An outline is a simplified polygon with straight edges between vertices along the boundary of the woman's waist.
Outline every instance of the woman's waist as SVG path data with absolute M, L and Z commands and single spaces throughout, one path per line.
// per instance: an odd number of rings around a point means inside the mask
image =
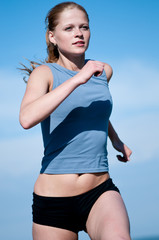
M 90 152 L 92 153 L 87 154 L 85 149 L 80 150 L 75 153 L 74 152 L 70 150 L 68 151 L 64 150 L 61 152 L 56 152 L 47 156 L 46 154 L 43 158 L 42 163 L 42 167 L 40 173 L 51 174 L 72 174 L 77 173 L 75 174 L 85 173 L 106 172 L 109 168 L 107 156 L 107 152 L 106 147 L 103 151 L 99 151 L 95 153 Z
M 107 172 L 103 172 L 99 173 L 94 173 L 74 174 L 40 174 L 34 186 L 34 191 L 37 195 L 44 196 L 56 197 L 73 196 L 81 194 L 90 190 L 94 188 L 100 184 L 108 179 L 109 179 L 109 173 Z

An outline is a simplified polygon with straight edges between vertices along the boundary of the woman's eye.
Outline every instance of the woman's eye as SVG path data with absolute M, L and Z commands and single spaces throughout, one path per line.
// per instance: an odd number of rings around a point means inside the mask
M 72 27 L 67 27 L 66 26 L 65 31 L 69 31 L 72 30 Z
M 84 26 L 86 25 L 82 26 L 82 27 L 84 30 L 88 30 L 89 28 L 89 26 Z

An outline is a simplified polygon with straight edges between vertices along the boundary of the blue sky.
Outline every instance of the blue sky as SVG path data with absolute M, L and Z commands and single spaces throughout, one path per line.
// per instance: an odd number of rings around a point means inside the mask
M 159 236 L 159 192 L 158 188 L 159 178 L 158 174 L 159 164 L 159 148 L 158 144 L 159 128 L 159 97 L 158 93 L 159 85 L 159 14 L 159 0 L 117 0 L 83 1 L 76 1 L 85 7 L 89 14 L 90 19 L 91 35 L 90 46 L 85 57 L 106 62 L 112 66 L 114 73 L 110 85 L 114 106 L 111 120 L 120 137 L 133 151 L 131 162 L 127 164 L 119 163 L 115 157 L 117 153 L 113 149 L 109 141 L 108 144 L 110 171 L 111 176 L 120 189 L 129 213 L 131 224 L 132 237 L 149 236 Z M 31 210 L 33 186 L 39 172 L 43 152 L 40 125 L 26 131 L 21 128 L 18 121 L 19 108 L 25 89 L 25 85 L 22 79 L 23 75 L 17 70 L 19 62 L 27 62 L 23 58 L 42 60 L 46 58 L 45 29 L 44 20 L 49 9 L 61 1 L 38 0 L 30 1 L 2 1 L 0 5 L 1 52 L 0 65 L 0 117 L 1 121 L 0 128 L 0 143 L 1 155 L 0 159 L 1 171 L 0 177 L 1 189 L 0 239 L 27 240 L 31 239 Z M 80 239 L 89 239 L 85 234 L 81 232 Z

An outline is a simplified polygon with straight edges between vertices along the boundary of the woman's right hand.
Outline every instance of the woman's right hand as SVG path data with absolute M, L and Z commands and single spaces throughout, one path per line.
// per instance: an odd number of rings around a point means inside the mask
M 104 68 L 105 64 L 104 63 L 99 61 L 95 61 L 89 60 L 80 71 L 77 75 L 81 76 L 80 77 L 80 84 L 85 84 L 93 75 L 97 77 L 101 75 L 102 75 Z

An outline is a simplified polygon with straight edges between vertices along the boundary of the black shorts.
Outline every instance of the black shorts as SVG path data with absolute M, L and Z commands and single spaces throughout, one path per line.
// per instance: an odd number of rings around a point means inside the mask
M 33 193 L 33 203 L 32 207 L 33 213 L 33 222 L 38 224 L 66 229 L 77 233 L 82 230 L 86 231 L 86 222 L 91 209 L 93 205 L 100 196 L 103 193 L 107 191 L 112 190 L 119 192 L 118 188 L 114 185 L 111 178 L 94 188 L 82 194 L 74 196 L 68 197 L 50 197 L 40 196 Z

